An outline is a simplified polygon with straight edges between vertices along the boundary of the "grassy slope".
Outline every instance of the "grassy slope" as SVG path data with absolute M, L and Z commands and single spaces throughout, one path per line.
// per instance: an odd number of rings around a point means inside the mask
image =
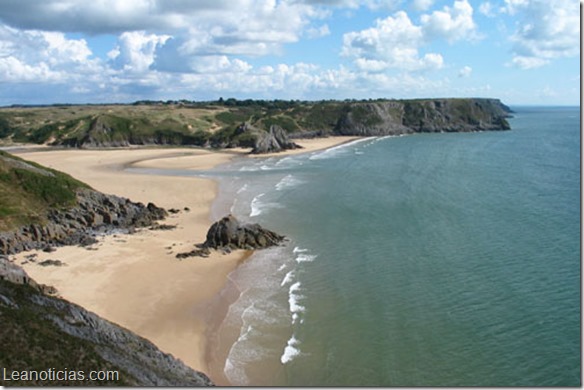
M 30 223 L 43 222 L 46 212 L 49 208 L 58 207 L 56 208 L 71 206 L 76 202 L 75 190 L 87 186 L 68 175 L 19 158 L 4 152 L 0 151 L 0 231 L 6 231 Z
M 83 370 L 86 374 L 93 370 L 101 370 L 110 371 L 119 369 L 99 356 L 91 343 L 69 335 L 60 330 L 57 326 L 43 317 L 47 315 L 63 316 L 64 313 L 52 312 L 47 308 L 42 310 L 30 301 L 31 297 L 38 293 L 28 286 L 14 284 L 0 280 L 0 295 L 7 297 L 13 302 L 17 304 L 18 308 L 0 303 L 0 317 L 2 324 L 0 328 L 0 367 L 5 367 L 8 373 L 12 371 L 33 370 L 41 371 L 50 369 L 76 371 Z M 0 380 L 0 385 L 7 386 L 61 386 L 65 385 L 74 386 L 127 386 L 133 383 L 128 382 L 129 376 L 124 372 L 120 372 L 119 381 L 40 381 L 20 381 L 16 382 Z
M 219 143 L 233 139 L 235 130 L 241 122 L 248 121 L 258 128 L 267 129 L 274 124 L 280 125 L 289 132 L 320 130 L 327 129 L 331 131 L 338 118 L 340 103 L 331 104 L 288 102 L 260 102 L 240 102 L 236 105 L 220 104 L 164 104 L 63 106 L 41 107 L 17 107 L 0 109 L 0 138 L 16 142 L 51 143 L 74 145 L 78 142 L 86 140 L 89 134 L 94 141 L 119 141 L 126 138 L 136 143 L 162 143 L 202 145 L 206 142 Z M 96 126 L 99 129 L 110 128 L 115 131 L 95 131 Z

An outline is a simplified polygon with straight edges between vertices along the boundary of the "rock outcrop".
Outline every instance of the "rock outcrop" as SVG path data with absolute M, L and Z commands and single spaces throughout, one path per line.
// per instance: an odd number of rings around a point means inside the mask
M 85 385 L 164 386 L 209 386 L 213 384 L 207 376 L 190 368 L 172 356 L 161 351 L 149 341 L 76 305 L 59 298 L 43 295 L 43 290 L 19 267 L 11 263 L 5 257 L 0 257 L 0 316 L 2 323 L 0 338 L 4 351 L 0 356 L 0 366 L 15 370 L 28 370 L 53 368 L 59 370 L 72 370 L 93 369 L 118 371 L 119 377 L 108 382 L 94 382 L 74 380 L 60 381 L 4 382 L 0 379 L 0 385 L 39 385 L 62 386 L 67 384 L 77 386 Z
M 285 237 L 264 228 L 257 224 L 242 224 L 231 214 L 212 224 L 207 233 L 206 240 L 203 246 L 207 248 L 211 248 L 218 249 L 222 248 L 239 249 L 260 249 L 278 245 L 283 241 Z
M 22 285 L 26 285 L 39 292 L 45 294 L 52 294 L 56 292 L 54 287 L 38 283 L 30 277 L 22 268 L 11 262 L 4 256 L 0 256 L 0 281 L 5 281 L 16 284 Z
M 251 152 L 253 154 L 261 154 L 277 152 L 288 150 L 301 148 L 302 147 L 290 140 L 285 130 L 281 127 L 273 124 L 267 132 L 262 131 L 258 133 L 254 146 Z
M 197 245 L 197 248 L 189 252 L 176 254 L 176 259 L 183 259 L 191 257 L 208 257 L 210 253 L 210 249 L 220 250 L 226 252 L 236 249 L 253 250 L 266 248 L 279 245 L 286 238 L 257 224 L 242 224 L 231 214 L 212 224 L 207 233 L 205 242 Z
M 125 232 L 131 233 L 137 228 L 150 226 L 167 216 L 167 212 L 151 203 L 147 205 L 133 202 L 128 199 L 112 195 L 108 195 L 86 188 L 76 190 L 77 206 L 63 210 L 57 209 L 49 209 L 47 217 L 48 223 L 23 226 L 14 231 L 0 233 L 0 254 L 13 254 L 23 251 L 34 249 L 42 249 L 49 246 L 78 245 L 89 245 L 96 242 L 95 236 L 115 229 Z

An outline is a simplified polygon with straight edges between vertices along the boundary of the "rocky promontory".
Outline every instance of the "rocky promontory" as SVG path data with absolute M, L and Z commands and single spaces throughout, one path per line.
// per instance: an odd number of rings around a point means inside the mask
M 334 133 L 341 135 L 376 136 L 405 134 L 429 132 L 464 132 L 494 130 L 509 130 L 510 127 L 506 119 L 510 114 L 511 110 L 497 99 L 422 99 L 418 100 L 403 100 L 372 102 L 362 102 L 349 105 L 344 109 L 334 129 Z
M 96 242 L 95 237 L 100 234 L 108 233 L 114 230 L 127 233 L 132 232 L 137 228 L 150 226 L 167 216 L 167 212 L 151 203 L 147 205 L 124 198 L 112 195 L 107 195 L 88 188 L 81 188 L 76 190 L 76 205 L 66 209 L 48 209 L 46 216 L 46 222 L 26 225 L 9 232 L 0 232 L 0 254 L 13 254 L 34 249 L 41 249 L 54 246 L 75 245 L 90 245 Z

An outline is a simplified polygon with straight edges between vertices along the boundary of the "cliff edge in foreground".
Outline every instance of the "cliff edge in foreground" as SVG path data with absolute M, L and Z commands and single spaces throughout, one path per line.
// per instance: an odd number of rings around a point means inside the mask
M 103 386 L 209 386 L 213 384 L 205 374 L 195 371 L 170 355 L 162 352 L 151 342 L 76 305 L 60 298 L 48 296 L 43 293 L 46 287 L 38 284 L 28 276 L 24 270 L 4 257 L 0 257 L 0 317 L 2 325 L 0 329 L 0 366 L 4 370 L 0 378 L 0 385 L 5 386 Z M 90 380 L 90 371 L 98 371 L 102 374 L 109 372 L 107 380 Z M 13 372 L 19 373 L 35 371 L 41 379 L 32 374 L 23 380 L 14 380 Z M 61 372 L 60 379 L 50 374 L 49 370 Z

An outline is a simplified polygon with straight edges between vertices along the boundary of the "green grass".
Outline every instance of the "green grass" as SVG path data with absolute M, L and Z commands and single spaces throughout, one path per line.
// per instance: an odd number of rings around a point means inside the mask
M 29 370 L 43 371 L 47 369 L 77 371 L 83 371 L 88 374 L 92 370 L 120 371 L 118 381 L 50 381 L 6 381 L 0 376 L 0 385 L 7 386 L 64 386 L 128 386 L 132 384 L 130 376 L 99 356 L 93 344 L 65 333 L 44 316 L 48 315 L 57 315 L 61 317 L 65 314 L 32 303 L 31 298 L 38 293 L 28 286 L 24 285 L 17 285 L 0 280 L 0 293 L 18 305 L 18 309 L 0 303 L 0 316 L 2 323 L 0 330 L 0 367 L 5 368 L 7 372 Z
M 47 211 L 51 208 L 66 208 L 74 205 L 76 201 L 76 189 L 89 187 L 87 185 L 61 172 L 47 168 L 35 163 L 26 161 L 0 150 L 0 231 L 7 231 L 25 224 L 43 222 Z M 11 164 L 7 159 L 22 164 L 27 164 L 33 168 L 28 170 L 25 166 Z M 44 175 L 34 170 L 34 168 L 43 170 L 51 175 Z

